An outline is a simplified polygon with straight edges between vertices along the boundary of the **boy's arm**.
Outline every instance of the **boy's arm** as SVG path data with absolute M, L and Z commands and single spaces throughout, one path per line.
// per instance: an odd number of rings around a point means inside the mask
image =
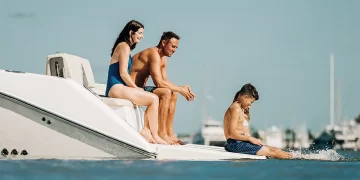
M 241 121 L 243 118 L 242 111 L 238 108 L 231 107 L 229 110 L 230 111 L 229 128 L 229 137 L 233 139 L 244 141 L 249 141 L 250 136 L 242 135 L 236 132 L 236 126 L 237 128 L 239 117 Z
M 266 145 L 260 140 L 255 138 L 250 136 L 251 135 L 243 135 L 236 133 L 236 128 L 238 124 L 238 119 L 240 118 L 241 121 L 244 121 L 244 117 L 243 112 L 239 109 L 241 108 L 235 108 L 231 107 L 230 110 L 229 135 L 230 138 L 242 141 L 248 141 L 254 144 L 259 145 Z
M 249 126 L 245 126 L 244 128 L 243 126 L 244 132 L 245 134 L 249 136 L 251 136 L 251 134 Z

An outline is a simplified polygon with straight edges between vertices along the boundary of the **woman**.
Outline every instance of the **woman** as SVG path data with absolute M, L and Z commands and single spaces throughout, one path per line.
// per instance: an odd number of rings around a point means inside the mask
M 153 143 L 162 144 L 166 144 L 166 142 L 158 136 L 157 128 L 158 122 L 158 111 L 159 101 L 158 97 L 154 94 L 145 91 L 141 88 L 137 87 L 130 77 L 129 73 L 132 65 L 132 60 L 130 52 L 135 48 L 136 44 L 140 42 L 143 37 L 144 26 L 139 22 L 133 20 L 128 22 L 117 38 L 111 52 L 111 59 L 108 74 L 107 85 L 105 95 L 108 97 L 116 98 L 127 99 L 133 102 L 134 104 L 147 106 L 144 117 L 145 121 L 144 126 L 140 133 L 148 142 Z

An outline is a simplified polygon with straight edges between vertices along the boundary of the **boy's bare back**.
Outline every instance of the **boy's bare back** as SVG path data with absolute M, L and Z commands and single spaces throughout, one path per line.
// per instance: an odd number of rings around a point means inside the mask
M 243 110 L 237 100 L 235 102 L 231 104 L 225 113 L 224 118 L 223 127 L 224 125 L 224 132 L 226 139 L 230 139 L 229 135 L 233 128 L 231 128 L 230 124 L 232 123 L 236 123 L 236 126 L 234 130 L 236 134 L 237 133 L 242 135 L 246 135 L 247 129 L 243 124 L 244 124 L 245 118 Z

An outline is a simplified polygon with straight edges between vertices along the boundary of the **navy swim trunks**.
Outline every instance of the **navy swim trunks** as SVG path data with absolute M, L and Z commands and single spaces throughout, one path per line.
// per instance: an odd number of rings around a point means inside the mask
M 225 146 L 225 150 L 230 152 L 239 153 L 245 154 L 256 155 L 256 153 L 263 147 L 258 145 L 252 144 L 252 143 L 248 141 L 244 141 L 236 140 L 230 138 L 227 140 L 227 144 Z
M 154 90 L 158 88 L 154 86 L 146 86 L 142 88 L 145 90 L 145 91 L 153 93 Z

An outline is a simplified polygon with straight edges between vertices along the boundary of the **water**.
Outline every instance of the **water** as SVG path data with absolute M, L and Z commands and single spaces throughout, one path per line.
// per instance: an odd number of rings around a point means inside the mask
M 98 160 L 94 159 L 86 160 L 63 160 L 53 159 L 47 160 L 43 159 L 33 160 L 0 160 L 0 180 L 15 179 L 99 179 L 143 179 L 147 178 L 152 179 L 356 179 L 360 179 L 360 151 L 342 151 L 326 150 L 311 153 L 296 151 L 292 152 L 297 159 L 291 160 L 279 160 L 275 159 L 261 160 L 214 161 L 165 161 L 143 160 Z

